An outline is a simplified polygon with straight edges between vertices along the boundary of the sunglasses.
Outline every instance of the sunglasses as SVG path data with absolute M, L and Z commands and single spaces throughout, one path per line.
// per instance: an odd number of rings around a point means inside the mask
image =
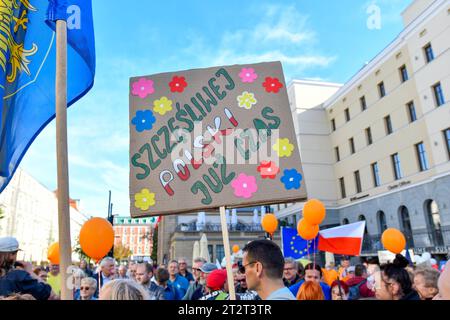
M 202 270 L 198 268 L 192 268 L 192 271 L 195 272 L 199 272 Z
M 239 269 L 238 269 L 241 274 L 245 274 L 246 270 L 246 267 L 257 262 L 258 261 L 255 261 L 251 262 L 245 265 L 239 265 Z
M 89 287 L 80 287 L 80 290 L 88 290 L 91 288 Z

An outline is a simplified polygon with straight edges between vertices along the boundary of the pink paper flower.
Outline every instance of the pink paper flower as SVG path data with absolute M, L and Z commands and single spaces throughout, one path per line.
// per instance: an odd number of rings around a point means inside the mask
M 242 68 L 241 72 L 239 74 L 240 79 L 241 77 L 242 82 L 246 83 L 250 83 L 254 82 L 257 78 L 258 76 L 255 72 L 253 68 Z
M 257 191 L 258 187 L 256 183 L 256 178 L 253 176 L 247 176 L 246 174 L 242 173 L 236 178 L 236 179 L 232 181 L 231 185 L 234 189 L 234 195 L 238 197 L 247 198 L 245 199 L 251 198 L 256 191 Z
M 144 78 L 140 78 L 139 80 L 133 83 L 132 84 L 132 95 L 137 96 L 138 96 L 143 99 L 147 97 L 147 95 L 154 93 L 154 84 L 153 80 L 146 79 Z

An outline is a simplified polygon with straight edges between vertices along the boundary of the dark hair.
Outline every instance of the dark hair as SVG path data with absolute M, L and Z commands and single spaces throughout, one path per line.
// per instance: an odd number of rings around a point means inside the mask
M 321 278 L 322 276 L 322 270 L 320 265 L 316 263 L 309 263 L 309 264 L 305 266 L 305 271 L 308 270 L 314 270 L 319 271 L 320 275 Z
M 340 292 L 345 292 L 343 293 L 348 294 L 349 290 L 349 286 L 344 282 L 340 280 L 334 280 L 330 287 L 331 289 L 336 286 L 338 286 Z
M 399 283 L 401 287 L 403 296 L 409 294 L 412 290 L 412 284 L 411 279 L 408 273 L 403 266 L 405 262 L 393 260 L 395 262 L 382 265 L 381 269 L 383 273 L 388 279 L 393 280 Z
M 366 268 L 363 264 L 359 264 L 355 266 L 355 276 L 361 277 L 365 272 L 366 274 Z
M 275 279 L 282 279 L 283 275 L 284 267 L 284 258 L 279 246 L 272 241 L 268 240 L 254 240 L 249 243 L 243 248 L 243 252 L 247 252 L 249 262 L 257 261 L 261 263 L 265 269 L 266 274 L 268 278 Z
M 302 263 L 298 263 L 298 265 L 297 274 L 302 277 L 303 277 L 305 273 L 305 269 Z
M 372 257 L 368 259 L 367 262 L 369 264 L 374 264 L 379 265 L 379 261 L 378 257 Z
M 144 263 L 140 263 L 137 265 L 141 265 L 145 266 L 145 269 L 147 273 L 153 273 L 153 268 L 152 264 L 150 264 L 147 262 L 142 262 Z
M 396 256 L 393 262 L 393 264 L 394 264 L 401 268 L 405 268 L 409 265 L 409 261 L 402 255 L 400 254 L 396 254 Z
M 161 284 L 162 283 L 164 283 L 168 281 L 170 277 L 169 273 L 166 269 L 162 268 L 158 268 L 156 271 L 155 277 L 157 281 Z

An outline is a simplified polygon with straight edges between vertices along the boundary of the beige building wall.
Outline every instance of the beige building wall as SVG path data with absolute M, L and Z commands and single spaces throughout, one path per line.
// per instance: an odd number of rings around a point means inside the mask
M 33 261 L 39 263 L 47 261 L 47 249 L 51 243 L 58 241 L 58 221 L 57 200 L 54 192 L 49 190 L 21 168 L 18 168 L 9 184 L 0 195 L 0 206 L 4 213 L 4 218 L 0 220 L 0 236 L 14 236 L 19 240 L 20 248 L 24 251 L 19 251 L 18 258 L 27 261 Z M 86 215 L 70 206 L 71 232 L 71 236 L 72 246 L 75 246 L 77 238 L 82 225 L 88 218 Z M 74 253 L 71 258 L 77 262 L 78 256 Z
M 368 234 L 379 242 L 379 234 L 383 231 L 379 221 L 379 212 L 385 212 L 387 226 L 402 229 L 404 222 L 400 218 L 400 208 L 407 206 L 415 245 L 422 248 L 436 246 L 435 252 L 440 252 L 450 245 L 450 162 L 444 131 L 450 127 L 450 0 L 415 0 L 403 13 L 405 28 L 390 44 L 329 98 L 319 92 L 327 84 L 293 81 L 288 91 L 295 122 L 299 146 L 305 173 L 308 198 L 317 197 L 325 202 L 328 214 L 338 218 L 337 224 L 342 224 L 344 220 L 354 222 L 363 216 L 367 221 Z M 302 203 L 279 209 L 277 213 L 278 218 L 295 217 L 294 222 L 301 218 Z M 429 169 L 421 171 L 416 144 L 423 142 Z M 401 179 L 396 180 L 391 155 L 399 154 L 402 175 Z M 441 107 L 437 105 L 433 85 L 440 83 L 445 100 Z M 429 219 L 433 210 L 438 211 L 440 218 L 433 217 L 439 227 L 438 236 L 431 235 L 432 223 Z M 378 163 L 381 184 L 375 187 L 372 165 Z M 424 47 L 430 43 L 435 59 L 427 63 Z M 410 101 L 414 103 L 417 120 L 411 121 L 407 105 Z M 355 171 L 359 171 L 362 191 L 358 192 L 356 186 Z M 403 65 L 407 68 L 408 80 L 403 82 L 400 69 Z M 389 116 L 392 126 L 392 133 L 388 134 L 385 117 Z M 340 180 L 343 176 L 345 183 L 345 197 L 341 196 Z M 380 98 L 379 83 L 384 83 L 386 95 Z M 303 99 L 314 101 L 307 109 L 303 105 Z M 368 142 L 366 128 L 370 128 L 372 143 Z M 436 240 L 441 234 L 444 240 L 444 247 Z M 351 153 L 350 138 L 354 141 L 355 152 Z M 367 107 L 363 110 L 361 102 L 363 96 Z M 431 205 L 434 209 L 427 207 L 431 200 L 437 201 Z M 317 88 L 305 90 L 305 85 Z M 339 160 L 336 154 L 335 147 L 339 149 Z M 345 118 L 348 109 L 349 120 Z M 332 128 L 333 120 L 336 128 Z

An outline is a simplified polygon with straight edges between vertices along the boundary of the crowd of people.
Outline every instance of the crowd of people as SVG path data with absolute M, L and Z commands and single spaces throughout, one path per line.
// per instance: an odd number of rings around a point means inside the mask
M 285 258 L 277 244 L 269 240 L 255 240 L 248 243 L 243 249 L 242 259 L 232 266 L 236 300 L 364 300 L 368 299 L 387 300 L 420 300 L 441 299 L 450 300 L 450 261 L 441 272 L 427 264 L 413 265 L 402 255 L 397 255 L 393 262 L 379 265 L 377 257 L 352 266 L 349 257 L 342 257 L 338 268 L 329 262 L 323 269 L 319 263 L 313 262 L 304 265 L 289 257 Z M 157 266 L 147 262 L 129 262 L 125 264 L 118 264 L 112 257 L 106 257 L 95 267 L 83 260 L 78 265 L 71 267 L 73 300 L 229 300 L 231 295 L 226 270 L 201 258 L 195 258 L 189 271 L 187 258 L 172 260 L 166 265 L 162 264 Z M 28 262 L 17 261 L 18 241 L 11 237 L 2 237 L 0 241 L 0 300 L 48 300 L 59 299 L 61 292 L 61 283 L 59 266 L 54 264 L 44 267 L 34 267 Z

